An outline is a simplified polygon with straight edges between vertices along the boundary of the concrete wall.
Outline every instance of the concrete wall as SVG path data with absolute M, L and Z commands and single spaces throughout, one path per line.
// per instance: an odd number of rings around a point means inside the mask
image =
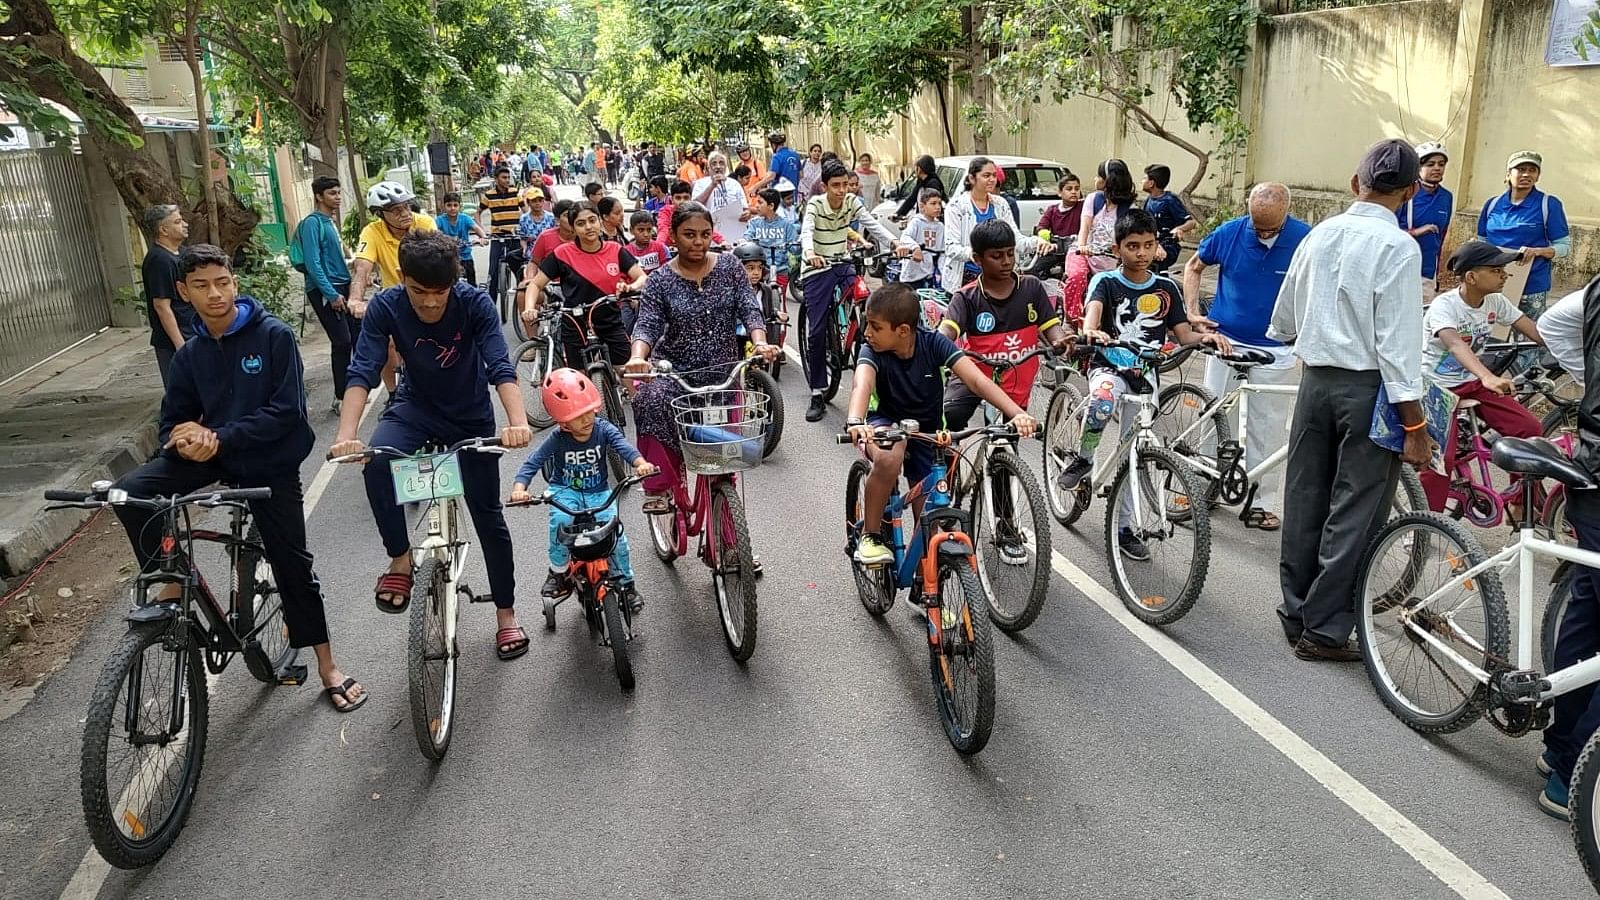
M 1384 137 L 1444 141 L 1452 157 L 1446 183 L 1457 195 L 1458 218 L 1450 243 L 1472 237 L 1478 209 L 1502 190 L 1507 156 L 1521 149 L 1539 150 L 1546 160 L 1540 187 L 1563 200 L 1574 231 L 1574 256 L 1557 264 L 1557 287 L 1580 285 L 1600 269 L 1600 181 L 1586 175 L 1600 141 L 1600 67 L 1552 68 L 1543 62 L 1552 9 L 1549 0 L 1412 0 L 1265 17 L 1253 38 L 1254 47 L 1243 74 L 1243 106 L 1252 128 L 1248 146 L 1231 162 L 1213 153 L 1209 175 L 1196 192 L 1197 206 L 1238 205 L 1247 186 L 1262 179 L 1286 182 L 1296 189 L 1296 213 L 1314 221 L 1342 209 L 1349 201 L 1348 181 L 1363 150 Z M 1157 161 L 1173 168 L 1175 184 L 1182 185 L 1195 171 L 1194 157 L 1118 118 L 1109 104 L 1081 97 L 1019 111 L 996 111 L 997 132 L 988 143 L 993 154 L 1014 152 L 1057 160 L 1088 177 L 1099 161 L 1115 155 L 1136 170 Z M 908 161 L 920 153 L 947 154 L 932 89 L 925 91 L 873 152 L 883 158 Z M 1148 108 L 1169 129 L 1208 151 L 1216 147 L 1215 135 L 1190 133 L 1181 110 L 1161 88 L 1165 75 L 1158 61 L 1151 64 L 1147 82 L 1158 89 Z M 971 133 L 958 123 L 962 97 L 952 93 L 947 102 L 961 153 L 971 152 Z M 844 150 L 824 123 L 810 123 L 805 138 Z M 1024 118 L 1030 123 L 1020 134 L 1006 134 L 1003 123 Z

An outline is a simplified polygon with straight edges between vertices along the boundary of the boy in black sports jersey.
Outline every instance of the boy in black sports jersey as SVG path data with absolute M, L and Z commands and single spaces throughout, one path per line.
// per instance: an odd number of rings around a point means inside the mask
M 1155 348 L 1162 347 L 1169 332 L 1182 345 L 1209 344 L 1225 354 L 1233 352 L 1226 338 L 1217 333 L 1198 333 L 1189 325 L 1180 287 L 1172 280 L 1151 270 L 1160 249 L 1155 221 L 1144 210 L 1133 209 L 1118 219 L 1115 230 L 1116 250 L 1121 262 L 1119 269 L 1098 274 L 1089 286 L 1083 321 L 1083 338 L 1090 343 L 1129 342 Z M 1089 399 L 1080 451 L 1066 461 L 1060 482 L 1068 491 L 1092 471 L 1092 460 L 1103 431 L 1129 387 L 1117 370 L 1136 364 L 1134 353 L 1122 348 L 1110 348 L 1099 354 L 1103 361 L 1089 373 Z M 1133 493 L 1125 491 L 1123 508 L 1119 509 L 1119 547 L 1125 556 L 1138 561 L 1149 560 L 1149 550 L 1129 526 Z M 1138 424 L 1132 416 L 1122 417 L 1125 431 Z
M 1039 335 L 1059 350 L 1067 350 L 1077 338 L 1063 327 L 1064 323 L 1038 278 L 1015 272 L 1016 233 L 1005 222 L 991 221 L 976 225 L 970 236 L 973 257 L 980 267 L 979 277 L 953 295 L 938 329 L 971 353 L 986 357 L 1019 358 L 1037 347 Z M 944 392 L 945 426 L 952 430 L 964 429 L 982 400 L 953 375 Z M 1014 402 L 1025 409 L 1040 364 L 1037 357 L 1002 374 L 1001 387 Z M 992 380 L 993 370 L 979 362 L 979 369 Z

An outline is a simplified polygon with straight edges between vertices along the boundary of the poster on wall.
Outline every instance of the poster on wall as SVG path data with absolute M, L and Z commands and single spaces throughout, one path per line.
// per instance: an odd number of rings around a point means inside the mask
M 1600 0 L 1553 0 L 1550 32 L 1546 54 L 1546 64 L 1556 67 L 1587 66 L 1600 65 L 1600 12 Z

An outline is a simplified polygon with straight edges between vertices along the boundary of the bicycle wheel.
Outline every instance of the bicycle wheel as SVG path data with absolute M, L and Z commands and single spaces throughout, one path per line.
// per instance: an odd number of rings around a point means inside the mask
M 928 615 L 940 616 L 940 639 L 937 645 L 930 644 L 930 674 L 935 688 L 941 722 L 952 747 L 966 756 L 983 750 L 991 735 L 995 711 L 995 680 L 990 620 L 982 584 L 967 557 L 940 560 L 938 571 L 939 608 L 927 610 Z
M 1041 460 L 1045 486 L 1045 496 L 1052 516 L 1063 526 L 1072 526 L 1087 508 L 1091 499 L 1089 480 L 1086 476 L 1073 488 L 1065 488 L 1061 480 L 1064 469 L 1081 447 L 1084 404 L 1083 394 L 1075 387 L 1063 381 L 1052 390 L 1045 418 Z
M 1226 414 L 1219 409 L 1206 417 L 1204 413 L 1216 400 L 1211 392 L 1195 384 L 1180 382 L 1163 388 L 1158 397 L 1158 413 L 1153 429 L 1166 446 L 1187 462 L 1193 462 L 1191 469 L 1205 487 L 1203 496 L 1208 504 L 1215 505 L 1222 496 L 1223 480 L 1218 451 L 1220 447 L 1233 439 L 1230 423 Z M 1219 472 L 1219 476 L 1213 476 L 1201 470 L 1201 465 Z
M 989 613 L 995 625 L 1008 634 L 1020 632 L 1031 624 L 1042 610 L 1049 582 L 1052 546 L 1049 520 L 1037 481 L 1016 452 L 994 452 L 989 455 L 986 477 L 979 478 L 971 500 L 973 519 L 971 539 L 977 552 L 978 575 L 989 601 Z
M 209 697 L 198 645 L 188 633 L 175 633 L 170 623 L 153 623 L 132 627 L 107 660 L 96 683 L 85 722 L 80 764 L 80 792 L 85 821 L 96 849 L 105 860 L 118 868 L 131 869 L 153 864 L 167 851 L 185 824 L 196 794 L 205 752 Z
M 543 381 L 550 369 L 549 345 L 547 341 L 537 339 L 524 341 L 516 350 L 513 356 L 518 373 L 518 379 L 522 392 L 526 415 L 531 426 L 536 429 L 545 429 L 554 424 L 554 420 L 545 409 L 542 396 Z
M 1207 504 L 1196 500 L 1201 481 L 1182 460 L 1166 448 L 1146 447 L 1138 450 L 1136 472 L 1124 463 L 1111 487 L 1105 519 L 1106 552 L 1117 593 L 1127 609 L 1147 624 L 1161 626 L 1177 621 L 1192 608 L 1208 576 L 1210 545 L 1210 519 Z M 1126 527 L 1133 543 L 1125 548 L 1119 536 Z M 1137 559 L 1136 545 L 1142 545 L 1147 559 Z M 1173 515 L 1180 508 L 1182 516 Z
M 607 365 L 593 370 L 596 385 L 604 401 L 604 417 L 620 431 L 626 431 L 626 413 L 621 391 L 612 368 Z M 631 473 L 631 468 L 615 450 L 608 449 L 606 453 L 613 478 L 620 482 Z
M 252 523 L 246 536 L 249 546 L 240 549 L 235 557 L 233 595 L 240 607 L 251 610 L 251 617 L 247 625 L 256 633 L 245 649 L 246 667 L 259 682 L 276 685 L 279 672 L 294 660 L 297 651 L 290 644 L 287 628 L 282 615 L 282 598 L 276 586 L 271 567 L 258 550 L 261 540 L 258 528 Z
M 1596 794 L 1600 789 L 1600 747 L 1600 733 L 1590 737 L 1579 756 L 1572 774 L 1568 801 L 1569 825 L 1573 841 L 1585 873 L 1596 890 L 1600 892 L 1600 806 Z
M 1379 532 L 1364 555 L 1356 580 L 1357 630 L 1368 675 L 1381 700 L 1402 722 L 1420 732 L 1437 734 L 1459 731 L 1480 717 L 1489 699 L 1489 688 L 1426 640 L 1431 637 L 1490 674 L 1506 667 L 1509 627 L 1498 573 L 1456 584 L 1425 608 L 1421 602 L 1445 587 L 1459 574 L 1487 557 L 1466 527 L 1457 522 L 1432 513 L 1409 513 L 1390 521 Z
M 1553 405 L 1542 418 L 1541 425 L 1542 434 L 1547 438 L 1554 439 L 1564 434 L 1576 436 L 1578 404 L 1574 403 L 1562 403 Z
M 768 395 L 767 412 L 770 420 L 763 448 L 763 458 L 770 457 L 777 447 L 782 436 L 784 424 L 784 410 L 783 399 L 773 374 L 763 369 L 750 368 L 746 373 L 749 380 L 748 385 L 749 389 Z
M 679 556 L 681 530 L 684 526 L 681 510 L 675 509 L 668 513 L 657 515 L 646 515 L 652 548 L 659 560 L 671 566 Z
M 1429 510 L 1426 496 L 1417 469 L 1409 465 L 1402 465 L 1398 486 L 1391 501 L 1392 507 L 1391 518 L 1409 512 L 1425 512 Z
M 420 752 L 430 760 L 441 760 L 448 750 L 452 735 L 457 668 L 457 648 L 446 641 L 446 616 L 457 607 L 446 594 L 446 570 L 437 558 L 428 558 L 417 568 L 411 601 L 410 631 L 408 645 L 408 692 L 413 730 Z
M 1180 369 L 1194 353 L 1193 347 L 1185 347 L 1166 356 L 1158 366 L 1159 374 L 1166 374 Z
M 873 617 L 881 617 L 891 609 L 895 601 L 897 590 L 893 565 L 878 566 L 869 569 L 854 563 L 852 558 L 852 571 L 860 602 Z M 847 478 L 845 498 L 846 516 L 846 554 L 853 554 L 859 537 L 858 528 L 864 517 L 864 502 L 865 482 L 871 471 L 871 463 L 863 458 L 853 462 Z M 888 547 L 891 540 L 890 528 L 886 523 L 880 530 L 880 537 Z
M 742 503 L 732 482 L 724 480 L 715 485 L 710 501 L 710 517 L 708 542 L 714 589 L 727 646 L 734 659 L 740 662 L 747 661 L 754 652 L 757 634 L 757 595 L 751 543 Z
M 632 691 L 635 686 L 635 678 L 629 654 L 628 645 L 631 639 L 631 633 L 625 621 L 622 609 L 623 598 L 614 591 L 607 591 L 598 598 L 602 607 L 606 641 L 612 650 L 615 671 L 620 688 L 624 691 Z
M 1561 626 L 1571 594 L 1572 582 L 1578 570 L 1574 565 L 1564 563 L 1554 577 L 1552 590 L 1541 620 L 1540 647 L 1542 670 L 1547 673 L 1555 672 L 1555 649 Z

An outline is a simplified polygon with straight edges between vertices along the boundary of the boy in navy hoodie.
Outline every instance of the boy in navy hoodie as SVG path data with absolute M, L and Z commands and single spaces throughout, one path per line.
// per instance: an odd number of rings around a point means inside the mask
M 371 437 L 372 446 L 390 446 L 406 453 L 415 452 L 431 439 L 447 444 L 495 433 L 495 415 L 490 399 L 491 387 L 506 412 L 508 426 L 499 432 L 502 447 L 525 448 L 533 438 L 496 306 L 484 290 L 461 280 L 457 241 L 436 231 L 413 232 L 401 239 L 397 254 L 402 283 L 379 293 L 367 309 L 351 365 L 341 418 L 331 457 L 362 453 L 365 446 L 356 436 L 369 392 L 378 385 L 391 340 L 405 363 L 406 376 Z M 514 659 L 528 651 L 528 637 L 516 621 L 513 549 L 501 505 L 497 456 L 469 451 L 458 455 L 465 493 L 497 611 L 496 653 L 503 659 Z M 397 505 L 388 459 L 380 459 L 364 467 L 365 489 L 390 564 L 375 588 L 375 603 L 384 612 L 401 613 L 407 609 L 413 584 L 411 545 L 403 509 Z
M 292 329 L 268 313 L 254 298 L 238 295 L 228 256 L 215 246 L 198 243 L 180 253 L 178 291 L 197 313 L 193 333 L 174 356 L 160 421 L 161 452 L 149 462 L 120 479 L 116 486 L 137 497 L 190 493 L 221 480 L 240 487 L 270 487 L 271 498 L 249 503 L 282 598 L 282 609 L 291 647 L 313 647 L 329 703 L 338 711 L 349 712 L 364 704 L 368 695 L 358 682 L 343 675 L 334 661 L 328 637 L 322 593 L 307 545 L 299 467 L 311 450 L 315 437 L 307 417 L 303 386 L 303 367 Z M 123 505 L 114 510 L 127 531 L 142 571 L 155 569 L 162 529 L 149 526 L 156 513 Z M 162 600 L 176 597 L 176 585 L 163 592 Z

